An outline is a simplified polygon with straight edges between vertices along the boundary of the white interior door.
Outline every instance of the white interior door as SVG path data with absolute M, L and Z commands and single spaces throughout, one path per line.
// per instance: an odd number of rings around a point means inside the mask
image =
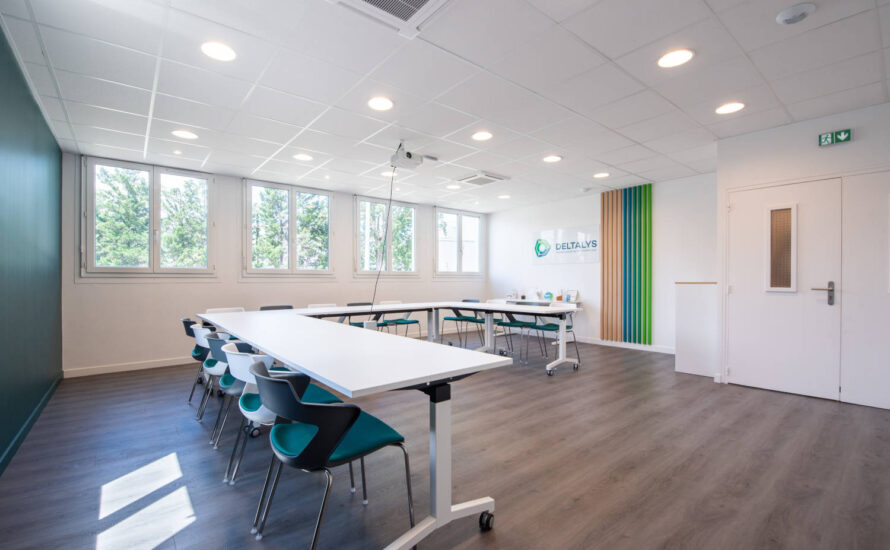
M 890 408 L 890 356 L 886 350 L 890 334 L 890 266 L 890 172 L 844 177 L 843 192 L 843 263 L 844 297 L 842 320 L 841 400 L 859 404 Z
M 833 179 L 730 193 L 730 208 L 728 219 L 726 339 L 727 375 L 731 383 L 833 399 L 838 399 L 840 375 L 840 331 L 842 294 L 837 291 L 833 305 L 828 305 L 828 291 L 811 289 L 826 288 L 831 280 L 837 289 L 841 289 L 841 180 Z

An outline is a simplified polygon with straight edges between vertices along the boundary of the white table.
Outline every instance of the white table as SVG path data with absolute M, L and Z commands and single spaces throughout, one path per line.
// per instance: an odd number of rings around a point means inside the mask
M 339 317 L 354 315 L 371 315 L 404 313 L 425 311 L 427 315 L 427 340 L 434 341 L 438 339 L 438 321 L 435 315 L 436 303 L 409 303 L 407 304 L 378 304 L 371 306 L 334 306 L 314 308 L 303 308 L 290 310 L 298 314 L 316 318 Z
M 578 359 L 566 357 L 566 323 L 568 315 L 579 311 L 575 303 L 565 303 L 557 305 L 543 306 L 523 304 L 480 302 L 421 302 L 423 303 L 380 304 L 369 306 L 339 306 L 290 310 L 301 315 L 316 317 L 338 317 L 348 315 L 371 315 L 379 313 L 399 313 L 427 311 L 427 341 L 438 341 L 438 330 L 441 310 L 482 312 L 485 320 L 484 343 L 477 351 L 495 353 L 493 314 L 498 313 L 508 313 L 516 315 L 527 315 L 541 317 L 552 317 L 558 319 L 560 327 L 557 341 L 558 357 L 545 366 L 546 373 L 552 376 L 557 366 L 567 363 L 577 367 Z
M 487 497 L 452 505 L 451 446 L 451 381 L 465 375 L 510 364 L 510 359 L 449 346 L 445 346 L 376 331 L 357 329 L 348 325 L 327 322 L 297 314 L 293 309 L 272 311 L 199 314 L 200 318 L 233 335 L 277 359 L 290 368 L 304 373 L 349 397 L 358 397 L 396 389 L 415 388 L 428 393 L 430 400 L 430 514 L 385 548 L 390 550 L 411 548 L 435 530 L 457 519 L 494 510 L 494 499 Z
M 556 367 L 564 363 L 572 364 L 576 369 L 579 361 L 575 358 L 569 358 L 566 354 L 566 328 L 568 315 L 578 311 L 574 304 L 567 304 L 543 306 L 503 303 L 447 302 L 435 303 L 437 309 L 449 309 L 457 311 L 472 311 L 482 313 L 485 319 L 484 344 L 480 350 L 484 351 L 495 352 L 493 317 L 495 313 L 509 313 L 513 315 L 527 315 L 539 317 L 550 317 L 557 318 L 559 322 L 558 344 L 558 357 L 545 366 L 546 373 L 551 376 L 555 371 Z M 438 323 L 438 312 L 433 315 Z

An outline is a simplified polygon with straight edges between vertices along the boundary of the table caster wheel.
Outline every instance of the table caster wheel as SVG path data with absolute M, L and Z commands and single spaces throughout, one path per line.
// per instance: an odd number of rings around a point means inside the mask
M 250 436 L 251 438 L 255 438 L 259 436 L 261 432 L 260 429 L 261 428 L 253 428 L 250 432 Z
M 217 397 L 222 397 L 224 394 L 223 390 L 219 389 L 217 389 L 216 392 Z
M 199 376 L 196 381 L 196 384 L 201 385 L 203 385 L 204 380 L 202 379 L 204 378 Z
M 554 371 L 552 370 L 547 370 L 546 373 L 548 376 L 552 376 L 554 375 Z
M 577 371 L 578 369 L 579 371 L 580 365 L 578 364 L 574 364 L 573 366 L 573 370 Z
M 487 512 L 482 512 L 479 518 L 479 525 L 482 532 L 489 531 L 493 528 L 494 519 L 494 515 L 492 513 L 485 511 Z

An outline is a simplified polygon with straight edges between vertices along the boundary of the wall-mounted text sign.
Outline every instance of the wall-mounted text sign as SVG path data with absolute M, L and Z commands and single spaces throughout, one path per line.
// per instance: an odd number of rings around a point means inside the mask
M 599 226 L 590 226 L 552 229 L 539 231 L 536 235 L 532 247 L 532 256 L 534 264 L 598 263 L 600 259 Z

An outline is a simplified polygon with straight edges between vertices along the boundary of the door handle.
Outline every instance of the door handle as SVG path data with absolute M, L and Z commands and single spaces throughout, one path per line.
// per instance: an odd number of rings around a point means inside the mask
M 835 299 L 835 285 L 834 281 L 829 281 L 826 288 L 811 288 L 811 290 L 818 291 L 827 291 L 827 305 L 834 305 Z

